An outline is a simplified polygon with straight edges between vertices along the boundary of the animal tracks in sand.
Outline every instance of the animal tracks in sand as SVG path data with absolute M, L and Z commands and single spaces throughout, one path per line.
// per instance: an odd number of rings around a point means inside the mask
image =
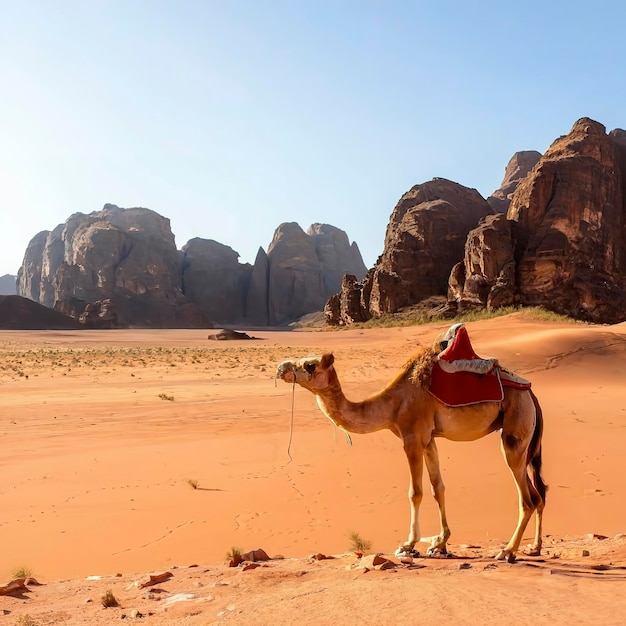
M 189 520 L 178 525 L 174 528 L 170 529 L 164 534 L 152 540 L 148 541 L 141 545 L 126 548 L 112 553 L 113 556 L 138 550 L 144 549 L 152 545 L 160 542 L 168 538 L 173 534 L 179 530 L 194 523 L 193 520 Z

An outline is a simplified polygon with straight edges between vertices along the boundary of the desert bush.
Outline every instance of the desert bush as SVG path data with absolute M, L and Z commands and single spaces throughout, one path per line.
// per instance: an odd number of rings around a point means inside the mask
M 32 569 L 27 567 L 21 567 L 14 570 L 12 575 L 13 579 L 19 579 L 24 578 L 24 579 L 32 577 L 33 575 Z
M 372 545 L 372 542 L 361 537 L 357 531 L 351 531 L 348 536 L 350 540 L 350 549 L 354 551 L 366 551 L 370 549 Z
M 101 601 L 104 608 L 118 607 L 119 603 L 111 590 L 107 590 L 103 596 L 101 597 Z

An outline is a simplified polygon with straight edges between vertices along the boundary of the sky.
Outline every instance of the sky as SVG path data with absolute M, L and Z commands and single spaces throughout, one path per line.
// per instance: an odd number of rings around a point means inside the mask
M 366 265 L 371 267 L 383 250 L 385 231 L 394 205 L 411 186 L 442 176 L 488 195 L 500 186 L 507 162 L 517 150 L 544 150 L 581 117 L 590 117 L 610 129 L 626 127 L 626 36 L 626 5 L 620 0 L 495 2 L 359 0 L 0 0 L 0 274 L 17 274 L 30 239 L 42 230 L 51 230 L 76 212 L 91 213 L 110 203 L 123 207 L 147 207 L 170 219 L 178 249 L 195 236 L 215 240 L 239 252 L 241 262 L 253 262 L 260 246 L 267 250 L 276 228 L 283 222 L 298 222 L 303 229 L 318 221 L 341 228 L 358 245 Z

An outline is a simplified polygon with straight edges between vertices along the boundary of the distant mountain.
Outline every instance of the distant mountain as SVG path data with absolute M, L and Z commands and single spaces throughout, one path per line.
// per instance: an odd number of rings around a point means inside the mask
M 78 319 L 87 307 L 106 300 L 112 303 L 119 325 L 143 327 L 210 327 L 214 323 L 226 325 L 275 326 L 289 323 L 308 313 L 322 310 L 328 297 L 341 287 L 341 278 L 346 271 L 363 279 L 366 271 L 358 246 L 350 242 L 345 232 L 328 224 L 312 224 L 306 233 L 295 223 L 284 223 L 277 228 L 267 253 L 260 247 L 254 265 L 238 263 L 239 254 L 227 246 L 209 239 L 193 238 L 178 252 L 168 219 L 146 208 L 121 208 L 107 203 L 102 210 L 88 214 L 76 213 L 51 231 L 42 231 L 31 239 L 17 276 L 17 294 Z
M 16 285 L 16 281 L 17 277 L 13 275 L 7 274 L 0 277 L 0 295 L 15 295 L 17 292 Z

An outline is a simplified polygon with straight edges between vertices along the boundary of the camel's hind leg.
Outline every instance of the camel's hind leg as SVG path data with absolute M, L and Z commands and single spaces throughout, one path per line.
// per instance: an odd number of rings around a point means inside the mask
M 537 510 L 537 521 L 535 539 L 533 550 L 537 552 L 541 549 L 541 529 L 543 505 L 543 499 L 531 481 L 528 474 L 529 456 L 529 448 L 534 442 L 534 436 L 537 425 L 535 411 L 530 395 L 523 395 L 518 398 L 517 406 L 510 409 L 504 420 L 501 443 L 506 462 L 513 476 L 519 494 L 519 516 L 516 528 L 510 540 L 496 558 L 501 559 L 506 559 L 510 562 L 515 561 L 515 555 L 519 548 L 523 534 L 533 513 Z

